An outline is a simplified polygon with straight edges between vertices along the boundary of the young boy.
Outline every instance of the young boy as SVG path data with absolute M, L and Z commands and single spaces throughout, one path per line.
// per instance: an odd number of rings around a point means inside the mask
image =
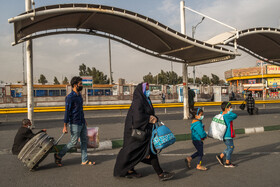
M 226 126 L 227 126 L 226 131 L 224 137 L 224 142 L 227 147 L 224 151 L 224 152 L 219 155 L 216 155 L 217 160 L 218 160 L 221 165 L 227 168 L 234 168 L 235 166 L 235 165 L 231 163 L 231 156 L 234 149 L 234 147 L 233 138 L 235 137 L 235 133 L 233 127 L 233 120 L 237 118 L 237 116 L 236 114 L 232 112 L 232 106 L 230 102 L 223 102 L 221 105 L 222 110 L 221 115 L 222 113 Z M 225 155 L 226 157 L 226 162 L 225 165 L 223 159 Z
M 21 127 L 19 128 L 17 133 L 14 139 L 14 143 L 12 148 L 12 152 L 14 155 L 18 155 L 25 144 L 37 134 L 41 132 L 46 132 L 46 129 L 44 129 L 35 134 L 31 131 L 30 127 L 32 124 L 30 120 L 28 119 L 24 119 L 23 118 Z

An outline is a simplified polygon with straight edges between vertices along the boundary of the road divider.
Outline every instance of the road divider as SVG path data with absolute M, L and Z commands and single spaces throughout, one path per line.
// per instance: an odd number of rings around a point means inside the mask
M 118 110 L 129 109 L 130 105 L 131 104 L 126 104 L 122 105 L 100 105 L 88 106 L 84 106 L 84 111 L 97 110 Z M 66 107 L 62 106 L 60 107 L 35 107 L 34 110 L 35 113 L 46 112 L 64 112 Z M 0 108 L 0 114 L 8 114 L 23 113 L 27 113 L 27 108 Z M 183 103 L 166 103 L 162 104 L 153 104 L 154 108 L 172 108 L 183 107 Z M 196 107 L 211 106 L 220 106 L 222 102 L 196 102 L 195 105 Z M 258 104 L 271 104 L 280 103 L 280 100 L 256 100 L 255 103 Z M 242 104 L 243 101 L 231 101 L 232 105 L 238 105 Z

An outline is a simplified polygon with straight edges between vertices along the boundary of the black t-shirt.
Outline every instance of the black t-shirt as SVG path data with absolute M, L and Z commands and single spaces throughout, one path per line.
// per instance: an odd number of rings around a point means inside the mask
M 24 127 L 20 127 L 18 130 L 18 131 L 14 139 L 14 143 L 12 148 L 12 152 L 14 155 L 18 155 L 21 150 L 28 141 L 36 135 L 28 128 Z

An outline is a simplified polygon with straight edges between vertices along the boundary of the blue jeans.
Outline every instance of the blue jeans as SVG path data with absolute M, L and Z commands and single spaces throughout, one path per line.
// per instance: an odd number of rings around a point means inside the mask
M 74 124 L 70 124 L 71 140 L 68 144 L 64 146 L 60 152 L 58 154 L 59 157 L 61 158 L 65 155 L 68 150 L 76 146 L 78 142 L 78 138 L 80 138 L 81 144 L 81 148 L 82 162 L 86 162 L 88 160 L 87 153 L 87 139 L 88 141 L 87 134 L 87 128 L 85 124 L 80 125 Z
M 223 154 L 226 155 L 226 160 L 231 160 L 231 156 L 233 152 L 234 148 L 233 139 L 225 139 L 224 142 L 227 147 L 224 151 Z

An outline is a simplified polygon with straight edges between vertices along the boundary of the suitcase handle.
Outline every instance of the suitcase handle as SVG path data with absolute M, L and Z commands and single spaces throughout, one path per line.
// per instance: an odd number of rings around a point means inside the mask
M 62 138 L 65 134 L 64 132 L 54 144 L 55 145 L 57 145 Z

